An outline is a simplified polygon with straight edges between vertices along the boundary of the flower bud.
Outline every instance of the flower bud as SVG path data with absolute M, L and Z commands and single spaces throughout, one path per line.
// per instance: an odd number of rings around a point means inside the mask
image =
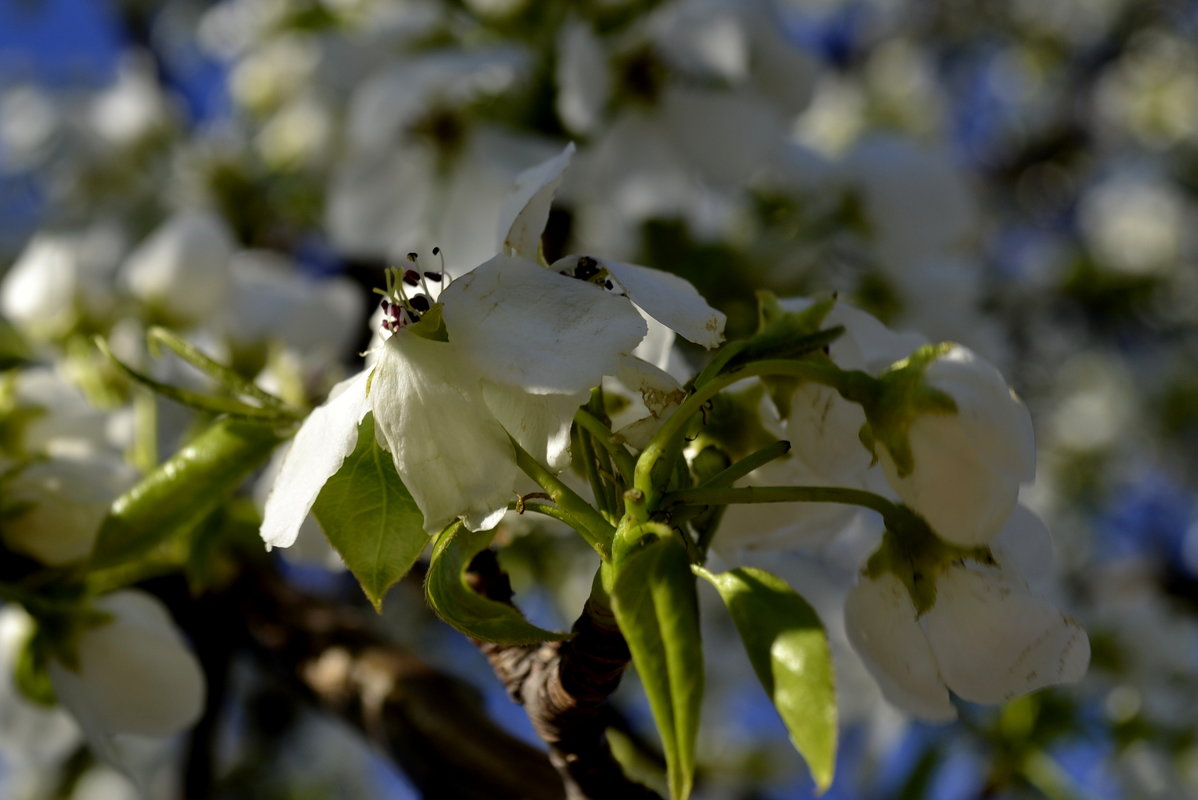
M 127 733 L 148 736 L 167 736 L 193 725 L 203 710 L 206 689 L 202 670 L 161 602 L 149 594 L 136 590 L 122 590 L 97 600 L 95 608 L 112 616 L 110 620 L 83 630 L 75 643 L 77 662 L 74 669 L 56 660 L 50 662 L 50 675 L 60 702 L 78 718 L 89 736 Z
M 203 321 L 218 310 L 226 300 L 230 284 L 229 260 L 233 251 L 233 241 L 224 223 L 211 213 L 191 211 L 178 214 L 162 225 L 131 254 L 121 270 L 124 283 L 132 294 L 170 322 L 189 326 Z
M 136 474 L 116 457 L 98 455 L 35 461 L 17 473 L 5 486 L 5 502 L 10 508 L 3 521 L 0 534 L 8 547 L 31 556 L 48 565 L 59 566 L 84 559 L 90 554 L 101 524 L 115 498 L 134 483 Z
M 957 344 L 940 349 L 930 360 L 919 362 L 916 358 L 883 378 L 897 383 L 908 379 L 910 370 L 922 370 L 918 392 L 929 389 L 952 402 L 955 412 L 942 405 L 920 405 L 915 401 L 886 419 L 871 418 L 879 457 L 886 477 L 904 503 L 923 516 L 942 539 L 963 547 L 983 546 L 1004 526 L 1015 506 L 1020 483 L 1032 481 L 1035 468 L 1034 437 L 1029 413 L 994 366 Z

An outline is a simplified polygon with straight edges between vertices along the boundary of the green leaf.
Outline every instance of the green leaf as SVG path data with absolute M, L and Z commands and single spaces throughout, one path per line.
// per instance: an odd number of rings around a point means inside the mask
M 97 337 L 95 341 L 98 348 L 130 379 L 145 386 L 158 394 L 184 406 L 200 411 L 217 415 L 222 414 L 245 420 L 278 423 L 292 422 L 297 418 L 295 414 L 278 406 L 264 408 L 250 405 L 232 398 L 204 394 L 158 381 L 120 361 L 103 340 Z
M 633 534 L 639 537 L 639 546 L 620 552 L 612 592 L 612 605 L 618 624 L 625 637 L 659 731 L 666 757 L 670 797 L 675 800 L 688 797 L 692 787 L 704 676 L 695 581 L 685 547 L 668 527 L 650 523 Z
M 373 414 L 367 414 L 359 426 L 356 447 L 322 489 L 313 507 L 313 511 L 327 537 L 358 581 L 377 611 L 381 612 L 383 596 L 389 588 L 405 576 L 430 540 L 423 528 L 423 517 L 396 470 L 391 456 L 378 445 L 375 436 Z
M 724 573 L 714 574 L 702 569 L 695 570 L 715 586 L 729 610 L 757 676 L 784 722 L 793 744 L 806 761 L 819 792 L 825 791 L 833 779 L 837 741 L 837 711 L 833 665 L 825 631 L 818 617 L 810 605 L 781 579 L 761 569 L 742 567 Z
M 426 596 L 429 604 L 444 621 L 467 636 L 486 641 L 517 645 L 569 639 L 572 634 L 547 631 L 532 624 L 513 606 L 494 601 L 478 593 L 466 583 L 465 572 L 474 556 L 489 545 L 494 532 L 468 532 L 461 523 L 454 523 L 439 534 L 434 547 L 425 584 Z
M 99 532 L 91 561 L 92 569 L 113 566 L 141 555 L 173 535 L 189 529 L 222 504 L 237 490 L 245 479 L 267 460 L 271 452 L 284 438 L 273 427 L 225 417 L 217 420 L 115 501 Z
M 255 399 L 265 407 L 286 410 L 284 402 L 245 378 L 232 369 L 211 358 L 189 342 L 166 328 L 154 326 L 147 331 L 147 338 L 153 353 L 157 355 L 157 345 L 161 344 L 220 384 L 230 392 Z

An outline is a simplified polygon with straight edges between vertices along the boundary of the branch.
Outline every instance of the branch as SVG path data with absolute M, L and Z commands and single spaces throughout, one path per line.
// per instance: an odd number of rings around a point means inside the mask
M 330 601 L 303 594 L 269 571 L 249 571 L 232 587 L 253 649 L 303 692 L 362 731 L 369 740 L 388 754 L 425 796 L 485 800 L 527 798 L 531 800 L 560 800 L 564 795 L 561 781 L 542 753 L 498 727 L 485 712 L 483 701 L 475 688 L 457 678 L 441 672 L 389 642 L 368 627 L 363 614 Z
M 516 646 L 476 641 L 513 700 L 523 706 L 538 735 L 550 746 L 550 760 L 565 783 L 568 800 L 618 797 L 622 800 L 660 800 L 659 794 L 628 778 L 610 750 L 605 733 L 613 717 L 607 700 L 617 687 L 631 657 L 614 617 L 589 601 L 573 627 L 574 637 L 568 641 L 529 646 Z M 500 568 L 493 551 L 485 550 L 476 555 L 468 570 L 476 591 L 494 601 L 511 604 L 512 592 L 508 577 Z

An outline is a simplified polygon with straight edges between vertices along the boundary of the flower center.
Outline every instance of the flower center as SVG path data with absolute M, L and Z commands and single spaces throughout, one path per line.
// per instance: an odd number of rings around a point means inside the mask
M 582 256 L 577 258 L 573 266 L 558 270 L 559 274 L 597 285 L 610 291 L 615 291 L 615 286 L 610 279 L 610 274 L 606 268 L 599 264 L 597 260 L 589 256 Z
M 432 254 L 440 258 L 440 271 L 425 271 L 421 269 L 418 254 L 413 252 L 407 254 L 407 259 L 413 266 L 408 268 L 388 267 L 385 273 L 386 288 L 373 290 L 382 296 L 380 307 L 384 314 L 381 326 L 386 333 L 394 333 L 405 327 L 418 323 L 431 308 L 440 292 L 448 282 L 444 267 L 444 258 L 439 247 L 433 247 Z

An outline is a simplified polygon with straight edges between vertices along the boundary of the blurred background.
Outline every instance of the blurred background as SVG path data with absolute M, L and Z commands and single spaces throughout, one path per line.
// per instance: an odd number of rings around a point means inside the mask
M 832 798 L 1198 798 L 1198 460 L 1198 3 L 1193 0 L 1018 0 L 996 5 L 947 0 L 582 0 L 572 4 L 520 0 L 0 0 L 0 310 L 38 365 L 5 374 L 5 448 L 21 410 L 71 406 L 70 420 L 144 470 L 175 449 L 190 421 L 179 407 L 139 396 L 96 361 L 90 338 L 100 332 L 133 364 L 146 325 L 165 324 L 301 407 L 320 401 L 366 345 L 370 294 L 386 266 L 439 246 L 448 272 L 460 274 L 494 252 L 499 207 L 516 174 L 575 142 L 578 150 L 545 232 L 546 256 L 589 251 L 682 274 L 728 316 L 730 337 L 753 329 L 757 288 L 784 296 L 835 292 L 896 328 L 963 343 L 997 363 L 1031 409 L 1039 448 L 1038 480 L 1021 498 L 1050 524 L 1059 576 L 1053 599 L 1086 626 L 1094 649 L 1090 674 L 1080 685 L 1020 699 L 1000 709 L 966 707 L 954 726 L 913 724 L 887 705 L 858 666 L 842 665 L 842 749 Z M 221 596 L 194 604 L 170 568 L 146 578 L 202 652 L 214 706 L 197 732 L 155 754 L 162 797 L 417 797 L 409 776 L 344 724 L 297 701 L 258 657 L 219 647 L 212 623 Z M 811 782 L 743 662 L 713 647 L 698 797 L 785 798 L 810 796 Z M 68 723 L 36 738 L 0 708 L 0 797 L 114 798 L 131 785 L 81 751 Z M 472 647 L 428 616 L 415 581 L 403 583 L 371 630 L 482 692 L 486 709 L 519 738 L 536 741 Z M 526 608 L 557 624 L 572 617 L 590 577 L 559 566 L 586 557 L 560 538 L 513 534 L 504 556 Z M 317 532 L 261 568 L 340 607 L 363 602 Z M 633 685 L 622 702 L 630 753 L 651 730 Z M 835 554 L 804 553 L 812 594 L 835 568 Z M 166 360 L 150 365 L 162 381 L 199 384 L 201 378 Z

